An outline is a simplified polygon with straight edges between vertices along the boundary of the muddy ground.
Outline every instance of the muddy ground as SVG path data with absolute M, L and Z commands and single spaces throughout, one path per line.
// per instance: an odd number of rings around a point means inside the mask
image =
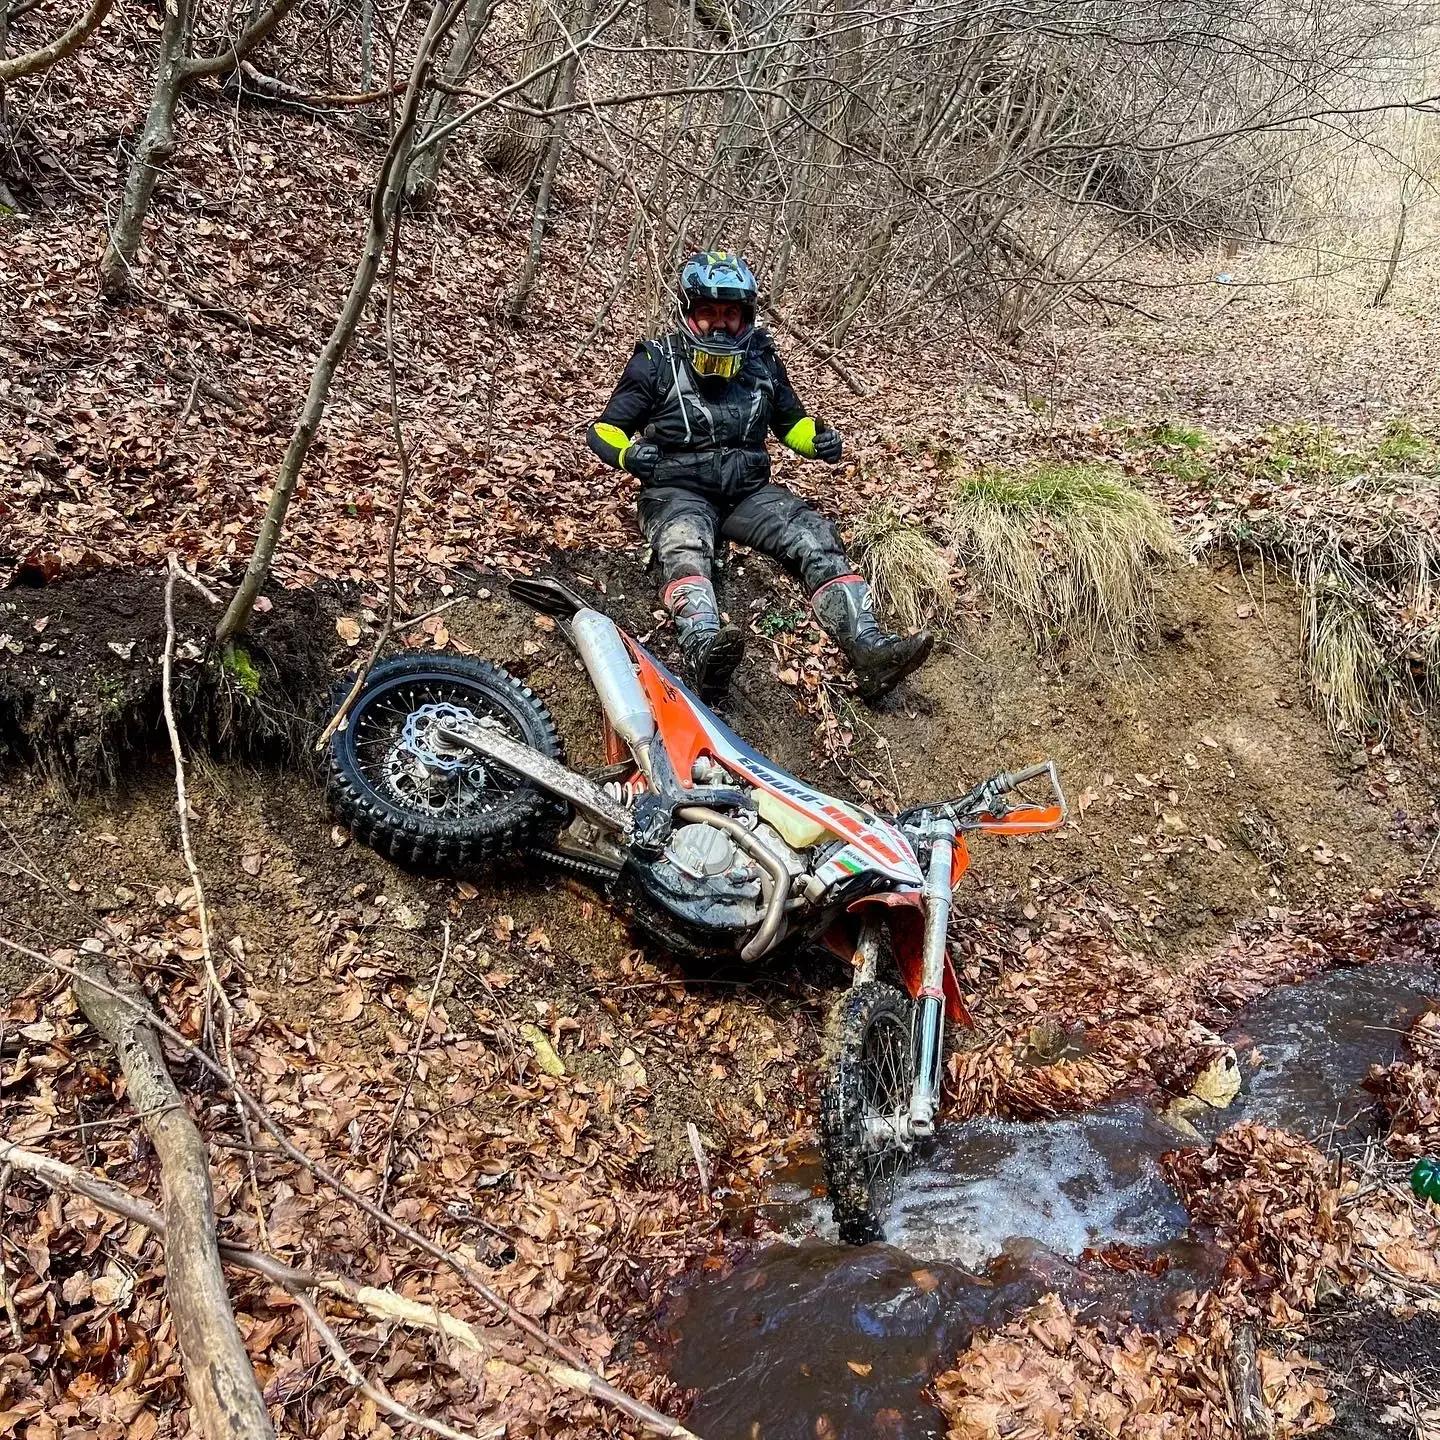
M 508 867 L 469 876 L 414 876 L 395 869 L 332 825 L 306 740 L 324 715 L 323 699 L 367 646 L 379 598 L 356 589 L 277 594 L 252 643 L 259 696 L 182 658 L 179 710 L 191 752 L 192 831 L 228 979 L 255 1009 L 255 1055 L 276 1037 L 317 1057 L 340 1094 L 382 1063 L 357 1123 L 373 1147 L 449 930 L 452 950 L 440 995 L 450 1033 L 494 1056 L 494 1072 L 457 1102 L 443 1097 L 460 1072 L 442 1055 L 420 1104 L 463 1106 L 460 1148 L 509 1142 L 483 1162 L 516 1176 L 502 1185 L 427 1171 L 424 1140 L 413 1137 L 393 1193 L 403 1203 L 455 1205 L 501 1231 L 532 1184 L 660 1217 L 606 1254 L 593 1246 L 568 1262 L 546 1305 L 563 1333 L 599 1320 L 605 1349 L 649 1377 L 653 1397 L 683 1405 L 634 1343 L 650 1329 L 658 1298 L 687 1267 L 723 1265 L 733 1243 L 712 1192 L 749 1185 L 811 1133 L 818 1040 L 839 977 L 832 968 L 778 964 L 764 973 L 691 982 L 578 883 Z M 887 792 L 905 802 L 962 791 L 984 773 L 1053 754 L 1069 788 L 1073 823 L 1057 837 L 977 846 L 958 921 L 981 1030 L 960 1040 L 979 1054 L 1074 989 L 1027 999 L 1015 974 L 1042 945 L 1064 950 L 1078 905 L 1131 966 L 1197 984 L 1247 922 L 1276 928 L 1288 912 L 1337 911 L 1370 890 L 1395 890 L 1423 868 L 1433 804 L 1418 755 L 1336 751 L 1309 702 L 1299 667 L 1294 599 L 1239 573 L 1193 568 L 1172 578 L 1156 636 L 1135 660 L 1040 660 L 999 623 L 972 615 L 921 674 L 878 714 L 806 681 L 827 652 L 792 590 L 761 562 L 734 560 L 727 603 L 752 623 L 752 647 L 726 710 L 733 725 L 783 764 L 845 795 Z M 0 593 L 0 755 L 0 931 L 41 952 L 96 936 L 144 975 L 154 996 L 180 996 L 196 961 L 193 905 L 178 847 L 172 772 L 159 719 L 160 576 L 93 576 Z M 502 661 L 554 710 L 572 764 L 599 762 L 595 703 L 553 626 L 508 602 L 495 580 L 476 575 L 405 640 Z M 668 657 L 639 564 L 615 560 L 566 567 Z M 564 1092 L 592 1146 L 524 1139 Z M 203 645 L 209 608 L 181 591 L 179 653 Z M 31 961 L 0 959 L 0 984 L 9 996 L 44 981 Z M 538 1026 L 560 1057 L 564 1078 L 545 1077 L 530 1027 Z M 695 1143 L 703 1149 L 712 1195 L 702 1193 Z

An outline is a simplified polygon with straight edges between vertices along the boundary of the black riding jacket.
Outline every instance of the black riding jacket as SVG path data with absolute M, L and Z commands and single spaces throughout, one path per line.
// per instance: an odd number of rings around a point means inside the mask
M 814 423 L 791 385 L 770 334 L 760 330 L 755 337 L 740 373 L 728 380 L 697 376 L 685 360 L 684 338 L 674 331 L 655 341 L 640 340 L 602 414 L 589 428 L 588 443 L 599 458 L 621 469 L 632 438 L 638 435 L 659 445 L 663 458 L 648 484 L 677 486 L 731 499 L 766 484 L 771 471 L 765 440 L 769 430 L 800 455 L 813 455 Z

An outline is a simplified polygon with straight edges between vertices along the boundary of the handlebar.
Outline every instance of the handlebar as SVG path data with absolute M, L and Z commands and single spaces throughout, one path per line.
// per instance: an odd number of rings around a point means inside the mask
M 1058 769 L 1053 759 L 1035 763 L 1016 772 L 1005 772 L 995 776 L 993 782 L 1000 793 L 1007 793 L 1032 780 L 1053 772 L 1052 779 L 1058 789 Z
M 1045 829 L 1061 824 L 1069 813 L 1056 762 L 1052 759 L 1038 762 L 1012 772 L 1001 772 L 981 782 L 965 794 L 949 801 L 918 806 L 904 812 L 899 818 L 902 823 L 933 817 L 947 819 L 960 828 L 974 828 L 982 815 L 997 820 L 1002 819 L 1009 809 L 1000 804 L 1003 797 L 1030 782 L 1043 777 L 1049 780 L 1053 798 L 1053 808 L 1058 809 L 1058 815 Z

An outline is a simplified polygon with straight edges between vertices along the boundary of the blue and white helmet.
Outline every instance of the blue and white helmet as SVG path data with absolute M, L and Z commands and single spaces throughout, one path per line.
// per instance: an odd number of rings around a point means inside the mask
M 753 339 L 758 301 L 758 282 L 747 264 L 738 254 L 728 251 L 712 251 L 693 254 L 682 267 L 679 289 L 679 314 L 690 361 L 697 374 L 729 379 L 741 370 Z M 739 306 L 741 318 L 738 328 L 711 328 L 706 333 L 697 329 L 694 314 L 696 307 L 707 302 Z

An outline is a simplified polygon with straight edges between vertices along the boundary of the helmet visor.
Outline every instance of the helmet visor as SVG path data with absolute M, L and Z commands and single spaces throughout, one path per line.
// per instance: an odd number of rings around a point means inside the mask
M 742 365 L 744 357 L 738 350 L 719 353 L 694 346 L 691 352 L 691 360 L 696 373 L 704 376 L 731 379 L 738 373 Z

